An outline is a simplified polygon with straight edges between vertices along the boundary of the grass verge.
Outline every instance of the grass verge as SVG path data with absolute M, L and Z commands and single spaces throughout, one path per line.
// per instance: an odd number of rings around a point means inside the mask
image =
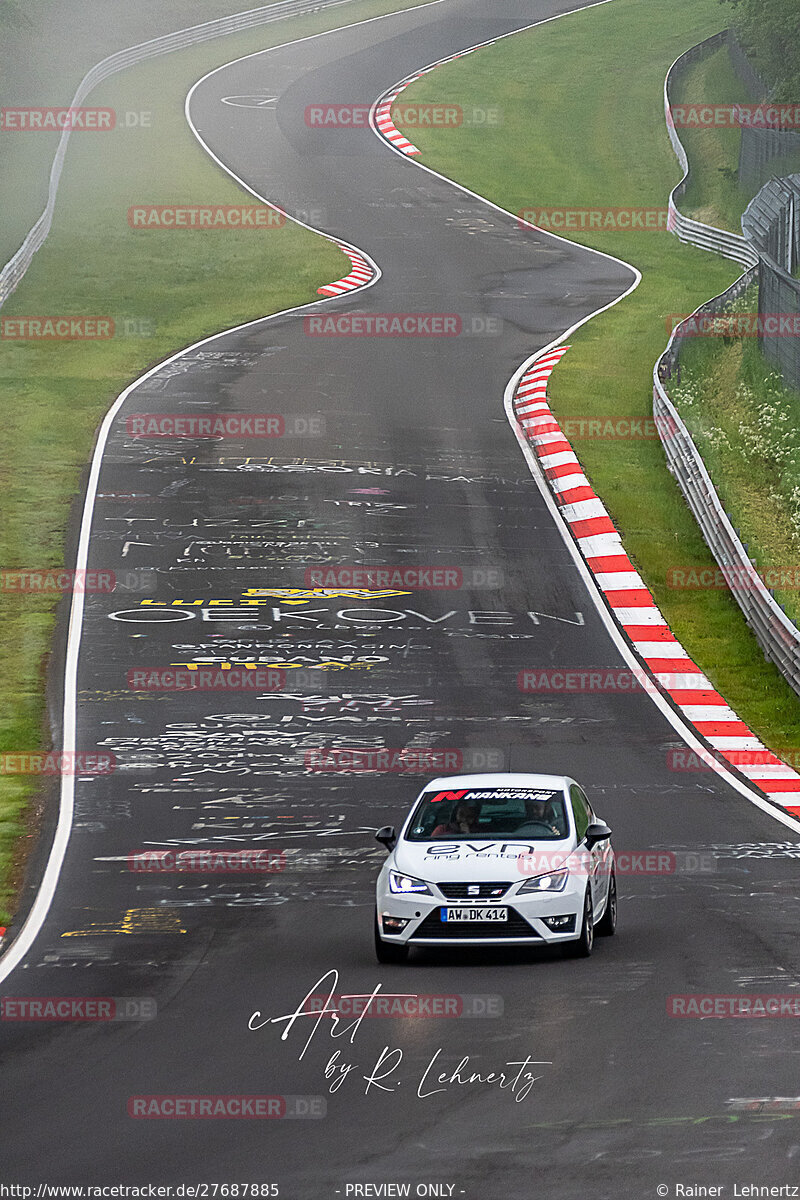
M 530 207 L 663 207 L 680 173 L 665 130 L 662 86 L 668 66 L 679 54 L 724 26 L 726 17 L 715 0 L 676 0 L 668 6 L 643 6 L 636 0 L 616 0 L 514 36 L 429 73 L 403 93 L 403 99 L 500 108 L 502 122 L 489 133 L 483 128 L 406 130 L 428 165 L 515 213 Z M 674 590 L 667 583 L 671 567 L 711 567 L 715 564 L 666 464 L 660 441 L 574 439 L 573 443 L 585 470 L 621 532 L 628 550 L 677 636 L 740 715 L 773 748 L 797 745 L 800 703 L 777 670 L 764 657 L 729 592 Z M 550 400 L 558 418 L 610 416 L 645 417 L 652 414 L 652 367 L 666 344 L 669 314 L 688 313 L 736 279 L 738 268 L 720 257 L 683 245 L 667 232 L 578 232 L 569 237 L 637 265 L 644 279 L 631 296 L 578 331 L 550 383 Z M 580 64 L 580 87 L 576 86 L 576 64 Z
M 795 575 L 800 573 L 800 393 L 785 387 L 779 374 L 770 368 L 760 351 L 756 338 L 708 337 L 685 343 L 681 358 L 681 383 L 670 392 L 700 451 L 724 505 L 757 567 L 763 572 L 776 597 L 792 620 L 800 622 L 800 602 Z M 749 313 L 757 312 L 756 288 L 750 288 L 733 310 Z
M 118 335 L 106 341 L 57 342 L 0 340 L 0 404 L 5 415 L 0 455 L 3 520 L 0 530 L 0 567 L 36 568 L 63 564 L 67 518 L 100 420 L 122 388 L 152 364 L 185 345 L 226 327 L 317 299 L 316 288 L 347 273 L 350 263 L 333 244 L 288 222 L 282 228 L 262 231 L 142 231 L 129 228 L 126 213 L 132 203 L 237 204 L 252 202 L 202 151 L 184 120 L 184 98 L 193 82 L 214 66 L 259 49 L 413 5 L 407 0 L 364 0 L 306 18 L 285 21 L 171 55 L 121 73 L 97 88 L 86 103 L 151 114 L 150 126 L 71 138 L 52 233 L 2 312 L 3 318 L 68 314 L 112 317 Z M 44 671 L 55 620 L 55 603 L 51 598 L 0 594 L 0 615 L 4 636 L 0 659 L 0 742 L 1 753 L 36 751 L 47 744 L 44 704 Z M 31 777 L 0 774 L 0 927 L 9 923 L 23 865 L 21 836 L 30 830 L 38 781 Z M 39 141 L 27 172 L 39 169 Z

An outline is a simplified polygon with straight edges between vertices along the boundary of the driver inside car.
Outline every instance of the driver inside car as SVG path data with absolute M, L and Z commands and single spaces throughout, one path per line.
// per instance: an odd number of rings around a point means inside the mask
M 534 822 L 545 826 L 553 833 L 561 837 L 566 836 L 566 831 L 562 826 L 561 816 L 557 809 L 549 800 L 525 800 L 526 814 L 526 823 Z

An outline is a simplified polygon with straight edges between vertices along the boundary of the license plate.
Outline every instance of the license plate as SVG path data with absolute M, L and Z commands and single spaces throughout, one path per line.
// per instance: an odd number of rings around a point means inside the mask
M 441 922 L 459 922 L 506 922 L 508 918 L 508 909 L 504 907 L 482 907 L 465 906 L 461 907 L 441 908 Z

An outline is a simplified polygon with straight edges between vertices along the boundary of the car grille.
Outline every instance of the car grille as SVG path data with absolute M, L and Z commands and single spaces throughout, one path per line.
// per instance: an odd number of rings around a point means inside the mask
M 411 940 L 418 938 L 433 938 L 445 940 L 461 940 L 473 938 L 490 938 L 494 940 L 501 940 L 505 938 L 521 938 L 540 939 L 540 936 L 516 910 L 509 908 L 507 922 L 441 922 L 438 908 L 430 913 L 412 935 Z
M 494 882 L 471 882 L 437 883 L 437 886 L 444 896 L 450 899 L 498 899 L 503 896 L 512 885 L 507 881 Z M 469 891 L 470 888 L 477 888 L 477 891 Z

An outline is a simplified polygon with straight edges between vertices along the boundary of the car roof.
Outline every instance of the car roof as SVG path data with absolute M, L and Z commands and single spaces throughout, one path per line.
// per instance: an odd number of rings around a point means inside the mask
M 463 788 L 474 789 L 506 788 L 562 790 L 574 781 L 569 776 L 532 773 L 485 773 L 440 777 L 429 782 L 423 790 L 450 790 Z

